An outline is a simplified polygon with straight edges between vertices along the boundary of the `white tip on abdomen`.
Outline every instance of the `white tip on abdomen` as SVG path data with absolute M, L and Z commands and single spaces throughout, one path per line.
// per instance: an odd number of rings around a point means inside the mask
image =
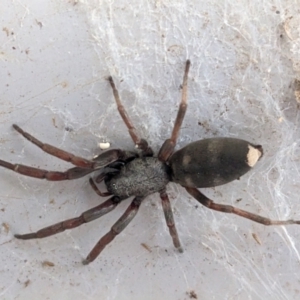
M 251 167 L 253 167 L 255 165 L 262 155 L 262 152 L 258 149 L 250 145 L 248 145 L 248 148 L 249 150 L 247 154 L 247 164 Z

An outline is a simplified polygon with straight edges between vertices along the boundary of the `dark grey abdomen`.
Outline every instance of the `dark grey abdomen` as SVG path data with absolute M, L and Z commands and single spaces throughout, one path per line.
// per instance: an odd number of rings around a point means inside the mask
M 196 141 L 190 144 L 176 152 L 172 155 L 169 161 L 169 164 L 171 168 L 171 180 L 184 186 L 189 187 L 195 187 L 199 188 L 204 187 L 211 187 L 221 185 L 237 179 L 244 174 L 249 171 L 262 155 L 262 146 L 256 146 L 246 141 L 232 138 L 213 138 Z
M 109 192 L 123 199 L 127 198 L 131 196 L 146 196 L 153 193 L 158 192 L 164 189 L 168 182 L 170 181 L 168 169 L 169 169 L 167 165 L 161 162 L 157 158 L 151 157 L 145 157 L 143 158 L 137 158 L 132 161 L 128 163 L 121 169 L 120 173 L 105 182 Z

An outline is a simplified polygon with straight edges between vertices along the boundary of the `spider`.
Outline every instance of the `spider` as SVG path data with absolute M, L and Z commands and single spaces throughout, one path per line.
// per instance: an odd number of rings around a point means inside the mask
M 263 155 L 262 146 L 253 144 L 241 139 L 227 138 L 214 138 L 199 140 L 191 143 L 178 151 L 174 151 L 179 133 L 187 108 L 187 84 L 190 61 L 186 60 L 182 86 L 182 96 L 171 137 L 164 142 L 156 157 L 146 140 L 141 138 L 122 104 L 112 77 L 108 77 L 117 106 L 120 115 L 125 123 L 131 137 L 139 152 L 125 151 L 121 149 L 111 149 L 89 160 L 77 156 L 48 144 L 43 143 L 16 125 L 12 125 L 20 134 L 45 152 L 76 166 L 64 172 L 51 171 L 35 168 L 19 164 L 12 164 L 0 159 L 0 166 L 24 175 L 41 179 L 56 181 L 79 178 L 96 171 L 101 171 L 94 179 L 89 179 L 92 188 L 101 197 L 111 197 L 99 205 L 84 212 L 79 216 L 44 228 L 34 233 L 20 234 L 15 234 L 15 238 L 25 240 L 43 238 L 77 227 L 83 224 L 94 220 L 113 210 L 122 201 L 130 197 L 134 197 L 126 211 L 104 236 L 97 243 L 82 263 L 88 264 L 96 259 L 106 246 L 119 234 L 123 231 L 136 215 L 142 202 L 148 195 L 158 192 L 161 198 L 164 215 L 174 245 L 181 253 L 183 250 L 177 232 L 169 199 L 165 189 L 169 182 L 174 182 L 179 184 L 200 203 L 210 209 L 227 213 L 232 213 L 264 225 L 277 225 L 300 224 L 300 221 L 290 220 L 272 220 L 229 205 L 215 203 L 198 190 L 197 188 L 212 187 L 224 184 L 239 178 L 251 169 Z M 96 183 L 105 182 L 107 191 L 103 192 L 99 190 Z

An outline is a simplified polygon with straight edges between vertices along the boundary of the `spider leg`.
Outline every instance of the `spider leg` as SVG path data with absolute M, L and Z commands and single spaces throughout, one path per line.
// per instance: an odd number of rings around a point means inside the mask
M 17 131 L 25 138 L 43 150 L 43 151 L 60 159 L 70 162 L 76 166 L 86 168 L 93 168 L 93 167 L 95 163 L 92 161 L 87 160 L 83 158 L 76 156 L 70 153 L 58 148 L 48 144 L 46 144 L 40 141 L 25 131 L 23 131 L 20 127 L 15 124 L 13 124 L 13 128 Z
M 112 88 L 114 97 L 116 102 L 119 113 L 121 116 L 126 126 L 133 141 L 138 148 L 142 150 L 143 157 L 144 156 L 153 156 L 153 151 L 150 146 L 149 148 L 148 142 L 144 139 L 140 138 L 138 133 L 129 116 L 122 103 L 120 99 L 119 94 L 116 88 L 113 80 L 111 76 L 108 79 Z
M 19 164 L 12 164 L 8 162 L 1 160 L 0 161 L 0 166 L 6 168 L 23 175 L 40 179 L 45 179 L 51 181 L 57 181 L 75 179 L 82 177 L 90 173 L 96 171 L 93 169 L 89 169 L 77 167 L 71 168 L 64 172 L 54 171 L 49 171 L 42 169 L 27 166 Z
M 20 235 L 20 234 L 13 235 L 18 239 L 26 240 L 31 239 L 44 238 L 62 232 L 66 230 L 75 228 L 83 224 L 94 220 L 106 214 L 111 211 L 120 203 L 120 199 L 115 195 L 101 204 L 95 207 L 84 212 L 78 217 L 66 220 L 44 228 L 36 232 L 32 233 L 24 234 Z
M 96 177 L 95 181 L 98 183 L 102 182 L 106 177 L 108 175 L 105 173 L 101 173 Z
M 62 160 L 69 162 L 78 167 L 92 169 L 99 167 L 103 167 L 108 164 L 115 161 L 120 158 L 128 154 L 124 151 L 117 149 L 112 149 L 105 152 L 96 157 L 92 160 L 88 160 L 78 156 L 73 155 L 73 154 L 63 150 L 51 145 L 43 143 L 25 131 L 15 124 L 13 124 L 13 128 L 21 134 L 25 138 L 41 149 L 45 152 Z
M 170 156 L 173 152 L 176 145 L 177 140 L 182 123 L 186 112 L 187 106 L 187 88 L 188 74 L 190 66 L 190 60 L 187 60 L 186 63 L 182 87 L 182 96 L 177 115 L 171 136 L 171 138 L 167 139 L 163 144 L 160 149 L 158 155 L 159 160 L 163 161 L 163 162 L 167 161 Z
M 101 238 L 91 251 L 83 262 L 84 265 L 88 264 L 96 259 L 98 256 L 103 250 L 117 235 L 123 231 L 132 220 L 135 216 L 137 213 L 141 203 L 144 198 L 139 197 L 135 197 L 125 212 L 113 226 L 112 226 L 110 231 Z
M 45 179 L 51 181 L 57 181 L 75 179 L 82 177 L 90 173 L 95 171 L 97 169 L 104 167 L 109 164 L 119 159 L 122 159 L 124 155 L 128 155 L 124 151 L 117 149 L 113 149 L 103 153 L 95 158 L 95 161 L 90 161 L 95 165 L 91 168 L 75 167 L 68 170 L 64 172 L 54 171 L 50 171 L 42 169 L 32 167 L 20 164 L 12 164 L 6 161 L 0 160 L 0 166 L 21 174 L 27 176 L 41 179 Z
M 89 182 L 93 189 L 99 196 L 104 197 L 112 195 L 111 193 L 107 192 L 101 192 L 98 188 L 94 182 L 92 178 L 91 179 L 90 177 Z
M 300 224 L 300 219 L 299 221 L 295 220 L 272 220 L 268 218 L 255 214 L 249 212 L 235 207 L 230 205 L 226 205 L 214 203 L 211 199 L 208 198 L 198 190 L 195 188 L 186 188 L 187 192 L 191 195 L 199 202 L 210 209 L 227 213 L 232 213 L 251 220 L 258 223 L 265 225 L 283 225 L 296 224 Z
M 173 214 L 170 202 L 167 194 L 166 191 L 162 191 L 160 194 L 160 198 L 161 197 L 164 214 L 167 226 L 168 226 L 170 234 L 172 238 L 174 246 L 178 249 L 178 251 L 182 253 L 183 251 L 178 235 L 175 225 Z

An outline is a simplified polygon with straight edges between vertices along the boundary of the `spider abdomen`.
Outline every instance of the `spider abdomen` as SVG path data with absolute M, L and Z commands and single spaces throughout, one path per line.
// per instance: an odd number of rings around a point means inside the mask
M 123 166 L 118 174 L 110 178 L 105 181 L 107 189 L 110 193 L 123 199 L 127 198 L 131 196 L 140 196 L 144 197 L 153 193 L 162 191 L 170 180 L 170 176 L 169 167 L 165 163 L 161 162 L 155 157 L 145 157 L 141 158 L 137 158 L 131 161 Z
M 170 158 L 169 163 L 171 170 L 171 180 L 183 186 L 197 188 L 212 187 L 224 184 L 239 178 L 251 169 L 262 156 L 263 151 L 261 146 L 252 144 L 244 140 L 232 138 L 211 138 L 197 141 L 189 144 L 183 148 L 175 152 Z

